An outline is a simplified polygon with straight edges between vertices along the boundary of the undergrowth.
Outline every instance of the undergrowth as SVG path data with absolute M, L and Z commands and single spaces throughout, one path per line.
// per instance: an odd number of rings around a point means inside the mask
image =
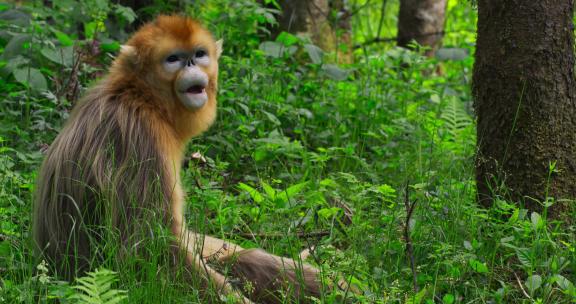
M 187 192 L 187 211 L 190 229 L 235 241 L 247 248 L 260 247 L 280 255 L 296 258 L 304 248 L 313 248 L 307 261 L 319 267 L 326 282 L 344 278 L 362 292 L 358 294 L 343 291 L 322 296 L 321 303 L 568 303 L 576 301 L 576 244 L 574 226 L 566 227 L 537 213 L 530 213 L 512 202 L 500 200 L 489 210 L 476 206 L 473 169 L 475 146 L 475 125 L 471 110 L 470 75 L 473 62 L 470 35 L 447 34 L 444 44 L 467 51 L 464 58 L 443 62 L 390 46 L 357 50 L 355 63 L 347 66 L 333 65 L 330 54 L 323 54 L 305 39 L 285 33 L 273 42 L 264 34 L 275 13 L 251 1 L 215 1 L 192 5 L 188 12 L 205 21 L 218 38 L 224 36 L 226 46 L 220 65 L 219 115 L 215 126 L 190 144 L 182 178 Z M 44 152 L 67 117 L 72 104 L 107 68 L 135 15 L 126 8 L 100 0 L 101 7 L 79 2 L 71 8 L 56 0 L 53 9 L 31 4 L 15 9 L 12 4 L 0 4 L 0 62 L 2 107 L 0 129 L 0 303 L 99 303 L 191 303 L 211 300 L 195 285 L 186 284 L 181 277 L 172 275 L 160 264 L 149 263 L 145 268 L 108 264 L 116 273 L 93 264 L 92 273 L 71 283 L 54 278 L 44 261 L 35 260 L 30 242 L 30 206 L 35 176 Z M 471 7 L 450 2 L 449 29 L 469 29 L 476 19 Z M 413 249 L 412 257 L 406 252 L 406 224 Z M 407 220 L 406 204 L 414 206 L 414 214 Z M 445 72 L 441 75 L 432 72 L 440 65 Z

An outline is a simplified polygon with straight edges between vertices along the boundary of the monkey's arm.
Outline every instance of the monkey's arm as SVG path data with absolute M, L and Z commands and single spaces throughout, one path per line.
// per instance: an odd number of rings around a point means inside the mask
M 232 257 L 235 254 L 237 254 L 245 250 L 245 249 L 236 244 L 206 235 L 202 235 L 204 240 L 202 250 L 202 257 L 205 259 L 215 259 L 219 261 Z
M 234 296 L 241 303 L 250 304 L 254 303 L 247 298 L 232 287 L 223 275 L 213 269 L 208 265 L 205 262 L 198 253 L 199 251 L 198 244 L 202 244 L 202 235 L 193 232 L 188 230 L 184 227 L 182 225 L 176 224 L 173 228 L 174 235 L 177 237 L 178 245 L 180 249 L 185 251 L 186 257 L 186 263 L 192 267 L 196 272 L 215 284 L 217 288 L 225 294 Z
M 234 295 L 241 303 L 248 304 L 253 303 L 237 291 L 227 282 L 224 276 L 207 265 L 200 255 L 201 251 L 200 247 L 203 243 L 202 235 L 193 232 L 187 229 L 185 225 L 186 222 L 183 214 L 184 208 L 184 193 L 178 181 L 173 183 L 173 190 L 171 200 L 172 208 L 171 212 L 172 220 L 171 226 L 172 234 L 175 236 L 178 248 L 184 252 L 186 256 L 186 264 L 190 266 L 198 274 L 202 276 L 209 281 L 213 282 L 219 290 L 228 295 Z M 172 173 L 175 178 L 175 182 L 179 180 L 179 172 L 177 167 Z M 208 248 L 216 248 L 217 244 Z

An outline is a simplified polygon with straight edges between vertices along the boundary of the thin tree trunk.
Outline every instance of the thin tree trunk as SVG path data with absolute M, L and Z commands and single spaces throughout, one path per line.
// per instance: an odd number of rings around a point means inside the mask
M 279 31 L 284 31 L 292 33 L 301 33 L 309 35 L 312 41 L 321 48 L 328 49 L 333 49 L 334 41 L 331 31 L 332 31 L 329 23 L 328 18 L 330 11 L 329 5 L 327 0 L 285 0 L 278 1 L 282 9 L 282 14 L 279 19 Z
M 497 196 L 516 202 L 523 202 L 530 210 L 542 210 L 541 205 L 534 200 L 542 201 L 549 196 L 572 199 L 576 198 L 576 105 L 574 67 L 573 1 L 540 0 L 536 1 L 510 1 L 478 0 L 478 35 L 473 80 L 473 90 L 478 121 L 477 132 L 478 150 L 476 164 L 476 177 L 479 203 L 488 207 Z M 558 203 L 549 210 L 553 216 L 559 216 L 571 206 L 567 203 Z M 556 171 L 550 174 L 549 165 L 555 163 Z
M 338 51 L 338 61 L 344 63 L 350 63 L 352 59 L 351 16 L 344 0 L 278 0 L 282 10 L 282 13 L 278 21 L 280 26 L 272 32 L 276 35 L 283 31 L 298 34 L 307 35 L 313 43 L 326 51 Z
M 444 32 L 445 18 L 445 13 L 447 0 L 401 0 L 398 22 L 398 26 L 397 45 L 403 47 L 409 47 L 409 43 L 414 40 L 421 45 L 431 47 L 426 53 L 430 58 L 440 46 Z
M 333 29 L 335 32 L 337 52 L 338 56 L 337 61 L 340 63 L 353 63 L 352 30 L 352 15 L 346 0 L 333 0 L 329 2 L 331 8 L 335 13 L 333 20 L 331 21 L 333 25 Z

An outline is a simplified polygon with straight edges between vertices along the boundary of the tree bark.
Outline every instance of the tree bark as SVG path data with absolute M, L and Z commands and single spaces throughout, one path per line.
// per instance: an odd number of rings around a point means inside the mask
M 477 120 L 477 141 L 476 178 L 479 203 L 487 207 L 498 197 L 522 203 L 531 210 L 542 210 L 541 204 L 534 200 L 542 202 L 548 197 L 571 199 L 576 198 L 576 124 L 574 58 L 573 2 L 551 0 L 517 1 L 478 0 L 478 31 L 473 80 L 473 90 Z M 565 202 L 556 204 L 547 211 L 555 218 L 573 206 Z M 556 162 L 556 171 L 550 174 L 549 165 Z
M 401 0 L 399 13 L 397 42 L 398 46 L 408 48 L 410 42 L 414 40 L 421 45 L 431 47 L 424 54 L 429 57 L 434 56 L 436 50 L 440 47 L 444 33 L 445 15 L 447 0 Z

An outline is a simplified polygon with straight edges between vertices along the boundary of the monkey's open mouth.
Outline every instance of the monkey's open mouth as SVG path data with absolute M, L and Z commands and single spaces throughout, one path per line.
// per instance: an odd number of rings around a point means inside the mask
M 178 97 L 185 107 L 189 109 L 194 110 L 201 108 L 208 100 L 208 95 L 206 90 L 207 86 L 207 82 L 198 81 L 198 82 L 189 83 L 185 86 L 183 90 L 179 91 Z
M 186 90 L 186 93 L 193 94 L 200 94 L 204 92 L 205 88 L 204 86 L 200 85 L 194 85 L 190 87 Z

